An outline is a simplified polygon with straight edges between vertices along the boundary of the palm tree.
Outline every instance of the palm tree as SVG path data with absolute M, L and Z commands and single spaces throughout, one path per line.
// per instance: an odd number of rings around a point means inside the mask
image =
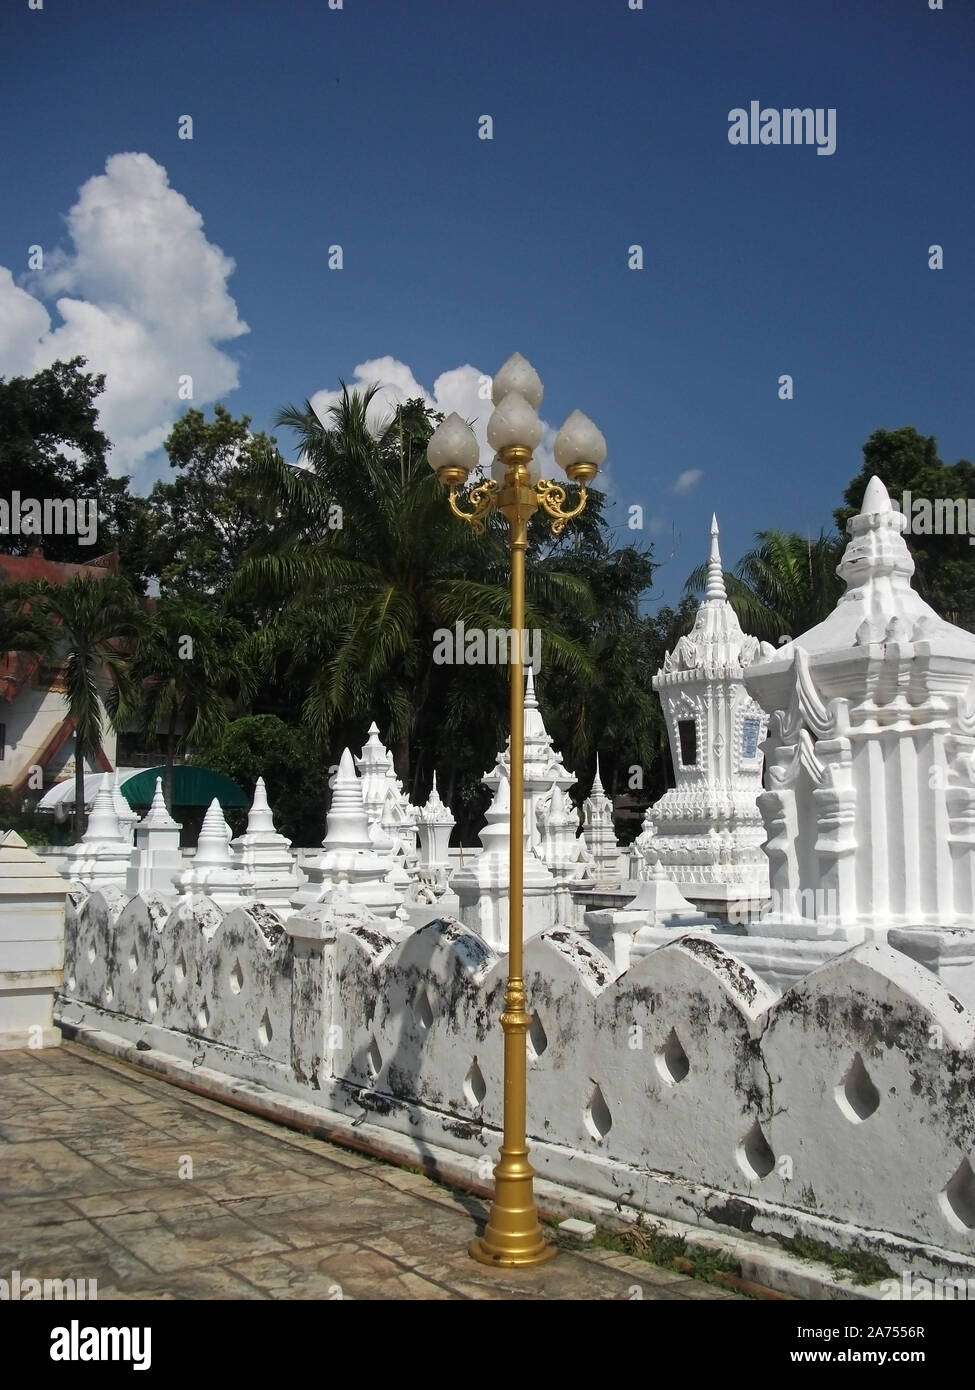
M 76 840 L 82 837 L 85 816 L 84 765 L 86 757 L 93 762 L 101 749 L 104 708 L 113 727 L 117 729 L 135 705 L 135 691 L 128 671 L 127 645 L 138 635 L 144 621 L 134 589 L 123 579 L 111 575 L 101 578 L 78 575 L 60 586 L 43 580 L 32 588 L 39 613 L 58 628 L 58 643 L 65 665 L 65 701 L 75 728 L 75 791 L 74 828 Z M 103 701 L 99 687 L 107 676 L 109 687 Z
M 756 546 L 740 560 L 734 572 L 724 575 L 728 598 L 746 632 L 773 644 L 806 631 L 824 620 L 834 608 L 844 586 L 835 571 L 843 552 L 843 542 L 837 537 L 822 531 L 817 539 L 812 540 L 797 533 L 768 529 L 756 533 Z M 706 586 L 707 568 L 706 564 L 696 567 L 684 586 L 687 593 L 700 595 Z
M 242 625 L 217 610 L 185 597 L 161 598 L 140 636 L 132 660 L 132 676 L 140 687 L 143 729 L 147 736 L 155 739 L 164 725 L 166 732 L 165 792 L 168 805 L 173 805 L 173 769 L 176 749 L 218 738 L 227 721 L 229 698 L 248 694 L 253 686 L 252 668 L 244 657 L 245 632 Z
M 341 399 L 320 419 L 310 404 L 282 409 L 274 423 L 293 429 L 305 467 L 290 467 L 276 451 L 266 450 L 254 465 L 254 483 L 275 521 L 267 549 L 246 561 L 231 592 L 246 593 L 264 606 L 265 620 L 254 640 L 255 649 L 293 681 L 307 682 L 304 716 L 322 738 L 341 721 L 381 711 L 391 736 L 397 774 L 407 780 L 421 712 L 437 687 L 433 632 L 462 620 L 469 629 L 509 627 L 508 556 L 503 518 L 491 517 L 482 536 L 450 515 L 441 485 L 426 464 L 425 447 L 433 426 L 423 401 L 408 401 L 375 433 L 366 420 L 378 387 L 350 392 L 343 382 Z M 541 630 L 544 661 L 575 677 L 590 672 L 592 663 L 582 644 L 559 635 L 545 611 L 556 594 L 584 608 L 593 602 L 587 584 L 567 574 L 531 569 L 525 626 Z M 482 702 L 488 703 L 501 673 L 491 672 L 482 683 Z

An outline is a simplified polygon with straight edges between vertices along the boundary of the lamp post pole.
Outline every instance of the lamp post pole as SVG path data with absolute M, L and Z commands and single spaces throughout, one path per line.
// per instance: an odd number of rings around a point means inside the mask
M 469 510 L 458 503 L 459 490 L 479 460 L 479 449 L 470 427 L 455 413 L 446 418 L 428 442 L 427 460 L 447 489 L 452 512 L 480 531 L 489 512 L 499 510 L 508 521 L 511 558 L 511 630 L 514 638 L 510 666 L 510 828 L 508 972 L 501 1021 L 504 1043 L 503 1078 L 503 1134 L 490 1216 L 483 1235 L 473 1240 L 468 1251 L 477 1261 L 497 1266 L 531 1266 L 554 1257 L 557 1247 L 546 1240 L 537 1214 L 527 1142 L 527 1035 L 534 1016 L 525 1008 L 523 899 L 525 836 L 524 807 L 524 681 L 523 677 L 525 564 L 528 520 L 540 505 L 551 518 L 556 534 L 587 505 L 586 485 L 596 474 L 606 452 L 605 440 L 589 419 L 575 410 L 556 438 L 555 457 L 572 481 L 581 484 L 577 505 L 567 510 L 565 488 L 539 478 L 532 452 L 542 438 L 542 425 L 535 412 L 542 398 L 542 385 L 531 365 L 516 352 L 494 378 L 492 397 L 496 407 L 488 426 L 488 442 L 498 450 L 493 478 L 466 493 Z

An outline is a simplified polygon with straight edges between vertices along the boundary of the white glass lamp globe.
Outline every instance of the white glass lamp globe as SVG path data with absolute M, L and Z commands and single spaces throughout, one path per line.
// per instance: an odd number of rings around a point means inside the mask
M 572 477 L 572 471 L 580 466 L 591 466 L 594 474 L 606 457 L 607 445 L 602 433 L 590 419 L 579 410 L 574 410 L 567 419 L 556 436 L 554 447 L 555 462 Z
M 539 408 L 543 395 L 543 384 L 531 363 L 519 353 L 515 352 L 503 364 L 493 379 L 492 390 L 492 403 L 498 405 L 509 392 L 514 391 L 523 396 L 534 409 Z
M 509 391 L 495 408 L 488 422 L 487 431 L 488 443 L 498 452 L 509 447 L 517 446 L 533 449 L 540 443 L 543 433 L 543 426 L 534 409 L 519 392 Z
M 427 461 L 435 473 L 439 474 L 442 469 L 447 468 L 462 471 L 466 477 L 479 463 L 479 446 L 471 428 L 457 412 L 452 412 L 437 427 L 427 444 Z

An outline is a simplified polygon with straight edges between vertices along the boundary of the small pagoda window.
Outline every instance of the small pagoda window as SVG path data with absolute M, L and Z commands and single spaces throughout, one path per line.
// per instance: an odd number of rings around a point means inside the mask
M 758 717 L 750 716 L 743 719 L 742 734 L 742 759 L 747 760 L 754 760 L 758 755 L 758 747 L 761 728 L 761 721 Z
M 679 742 L 681 764 L 685 767 L 697 766 L 697 728 L 695 719 L 679 720 L 677 726 Z

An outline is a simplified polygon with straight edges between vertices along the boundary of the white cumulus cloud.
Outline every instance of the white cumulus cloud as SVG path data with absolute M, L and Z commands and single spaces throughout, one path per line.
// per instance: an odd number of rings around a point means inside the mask
M 86 181 L 66 219 L 70 247 L 46 252 L 44 268 L 16 284 L 9 270 L 0 266 L 0 376 L 30 375 L 57 360 L 85 356 L 89 370 L 106 374 L 106 390 L 98 402 L 100 424 L 114 446 L 109 463 L 114 473 L 135 471 L 161 444 L 175 419 L 190 405 L 201 406 L 238 386 L 238 365 L 218 345 L 248 332 L 226 287 L 236 263 L 205 237 L 202 215 L 170 185 L 166 170 L 145 153 L 122 153 L 108 158 L 105 172 Z M 192 399 L 180 398 L 180 378 L 192 377 Z M 52 303 L 60 322 L 54 323 L 46 305 Z
M 377 431 L 397 406 L 409 399 L 422 398 L 428 407 L 447 415 L 454 412 L 472 424 L 480 449 L 481 466 L 488 470 L 495 454 L 486 440 L 487 423 L 494 407 L 490 398 L 491 375 L 469 364 L 450 369 L 438 375 L 430 389 L 418 382 L 411 368 L 397 358 L 387 355 L 365 361 L 355 367 L 351 378 L 345 378 L 348 388 L 361 391 L 377 382 L 381 388 L 374 399 L 367 415 L 367 423 Z M 556 429 L 543 420 L 544 433 L 542 442 L 535 453 L 546 477 L 561 476 L 552 454 Z M 327 410 L 341 398 L 341 391 L 323 389 L 311 396 L 311 404 L 322 421 L 328 425 Z
M 703 471 L 698 469 L 689 469 L 681 472 L 672 486 L 671 491 L 676 494 L 682 494 L 691 491 L 699 482 L 703 475 Z

